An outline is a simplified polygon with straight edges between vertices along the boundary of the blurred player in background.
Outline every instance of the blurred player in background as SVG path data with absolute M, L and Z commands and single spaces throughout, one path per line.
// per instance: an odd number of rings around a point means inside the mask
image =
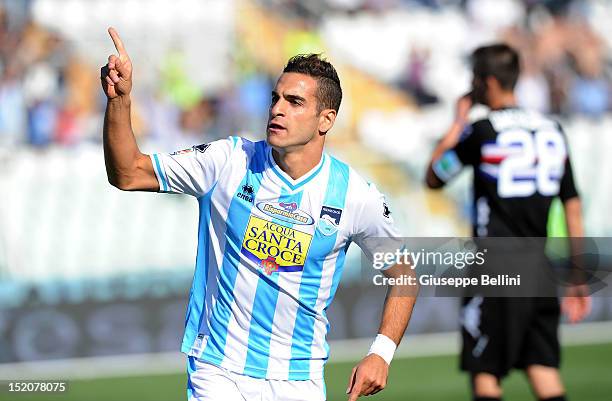
M 476 49 L 472 55 L 473 71 L 472 92 L 458 100 L 455 121 L 434 151 L 426 178 L 429 188 L 440 188 L 459 173 L 464 166 L 474 166 L 474 211 L 473 236 L 478 237 L 546 237 L 548 213 L 553 199 L 559 196 L 564 206 L 569 237 L 583 237 L 583 231 L 580 200 L 575 186 L 565 137 L 559 124 L 543 115 L 517 107 L 513 90 L 519 76 L 520 64 L 517 52 L 502 43 Z M 499 400 L 503 397 L 500 381 L 512 368 L 524 369 L 534 392 L 539 400 L 558 401 L 565 400 L 565 392 L 559 373 L 560 348 L 557 334 L 560 311 L 558 298 L 485 298 L 476 296 L 464 300 L 463 315 L 479 316 L 479 322 L 464 318 L 462 322 L 463 345 L 461 367 L 471 373 L 473 400 Z M 563 300 L 562 307 L 571 322 L 579 321 L 587 315 L 590 309 L 590 298 L 573 286 Z M 468 123 L 468 114 L 474 102 L 489 106 L 490 111 L 486 118 L 472 123 Z
M 187 311 L 185 332 L 181 350 L 188 355 L 188 396 L 190 400 L 325 400 L 323 367 L 330 354 L 325 337 L 329 327 L 326 311 L 336 292 L 348 246 L 354 240 L 370 257 L 374 251 L 367 239 L 378 237 L 399 237 L 382 195 L 348 166 L 323 152 L 326 133 L 333 127 L 342 97 L 339 78 L 333 66 L 316 55 L 297 56 L 289 60 L 272 93 L 266 141 L 253 142 L 236 136 L 168 154 L 145 155 L 140 152 L 131 128 L 130 110 L 132 82 L 132 63 L 116 31 L 110 27 L 109 32 L 119 55 L 110 56 L 101 71 L 101 84 L 108 99 L 104 123 L 104 155 L 109 183 L 123 190 L 190 194 L 198 199 L 200 211 L 196 268 Z M 379 333 L 366 357 L 352 370 L 347 391 L 351 400 L 380 391 L 386 384 L 389 364 L 407 326 L 414 303 L 414 297 L 394 296 L 397 288 L 391 287 L 385 302 Z M 384 272 L 391 278 L 403 273 L 403 266 L 394 264 Z

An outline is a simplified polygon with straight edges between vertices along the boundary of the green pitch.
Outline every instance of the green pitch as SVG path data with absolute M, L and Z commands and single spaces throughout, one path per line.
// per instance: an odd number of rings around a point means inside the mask
M 382 392 L 366 399 L 376 401 L 401 401 L 409 399 L 423 401 L 468 401 L 467 378 L 457 371 L 457 358 L 453 356 L 407 358 L 393 361 L 388 387 Z M 68 393 L 64 395 L 40 395 L 36 396 L 21 394 L 0 394 L 0 401 L 133 401 L 186 401 L 185 375 L 181 374 L 77 381 L 71 382 Z M 597 345 L 565 347 L 562 371 L 570 399 L 585 401 L 600 401 L 612 399 L 612 343 Z M 348 399 L 344 393 L 352 363 L 329 364 L 326 368 L 327 398 L 331 401 Z M 533 400 L 523 376 L 517 372 L 512 375 L 504 382 L 505 400 Z

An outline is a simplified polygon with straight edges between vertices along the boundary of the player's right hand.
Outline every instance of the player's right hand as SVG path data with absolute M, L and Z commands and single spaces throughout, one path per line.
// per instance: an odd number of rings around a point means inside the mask
M 132 63 L 118 34 L 114 28 L 110 27 L 108 30 L 119 56 L 113 54 L 108 57 L 108 63 L 101 68 L 101 85 L 108 99 L 112 99 L 119 97 L 128 96 L 132 87 Z

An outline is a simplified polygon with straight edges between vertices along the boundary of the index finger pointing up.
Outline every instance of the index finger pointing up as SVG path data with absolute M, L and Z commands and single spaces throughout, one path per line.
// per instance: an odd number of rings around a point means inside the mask
M 119 54 L 119 57 L 122 58 L 127 57 L 127 53 L 124 46 L 122 41 L 119 36 L 118 32 L 113 28 L 111 26 L 108 30 L 115 47 Z

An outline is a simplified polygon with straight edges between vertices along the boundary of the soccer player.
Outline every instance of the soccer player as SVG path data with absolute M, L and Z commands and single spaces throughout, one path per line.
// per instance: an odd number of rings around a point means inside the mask
M 477 237 L 546 237 L 548 212 L 553 198 L 559 196 L 564 205 L 569 237 L 583 237 L 580 199 L 574 184 L 566 140 L 559 124 L 544 115 L 517 107 L 513 91 L 519 75 L 519 55 L 506 44 L 496 44 L 475 50 L 472 56 L 473 70 L 472 92 L 457 101 L 455 122 L 435 149 L 426 176 L 427 185 L 432 188 L 440 188 L 460 172 L 464 166 L 472 166 L 474 170 L 474 212 L 473 235 Z M 463 345 L 461 367 L 470 373 L 474 400 L 500 400 L 502 396 L 500 381 L 512 367 L 524 369 L 534 392 L 539 400 L 558 401 L 565 400 L 565 391 L 558 372 L 560 351 L 557 333 L 560 311 L 558 298 L 485 298 L 477 296 L 464 300 L 462 327 Z M 563 300 L 562 308 L 568 315 L 571 322 L 580 321 L 590 310 L 590 298 L 583 292 L 576 292 L 579 286 L 572 286 L 568 294 Z M 483 104 L 491 108 L 487 118 L 468 124 L 468 114 L 474 102 Z
M 325 400 L 323 369 L 329 353 L 326 337 L 329 325 L 326 313 L 338 287 L 348 246 L 353 241 L 370 257 L 375 250 L 371 244 L 378 237 L 398 238 L 397 232 L 382 195 L 347 165 L 323 152 L 326 135 L 333 127 L 342 96 L 339 78 L 333 66 L 316 55 L 302 55 L 291 58 L 272 91 L 266 141 L 253 142 L 236 136 L 168 154 L 144 155 L 139 150 L 130 125 L 130 93 L 132 86 L 132 63 L 119 36 L 113 28 L 108 29 L 119 55 L 111 55 L 101 71 L 101 84 L 108 99 L 103 132 L 105 160 L 109 183 L 122 190 L 189 194 L 197 199 L 199 206 L 199 227 L 196 266 L 186 317 L 186 326 L 181 350 L 188 355 L 188 399 L 193 400 Z M 385 303 L 379 332 L 367 356 L 352 371 L 347 392 L 351 400 L 378 392 L 385 387 L 391 358 L 405 331 L 414 305 L 415 297 L 397 296 L 397 287 L 390 287 Z M 396 263 L 383 272 L 390 277 L 397 277 L 407 267 Z

